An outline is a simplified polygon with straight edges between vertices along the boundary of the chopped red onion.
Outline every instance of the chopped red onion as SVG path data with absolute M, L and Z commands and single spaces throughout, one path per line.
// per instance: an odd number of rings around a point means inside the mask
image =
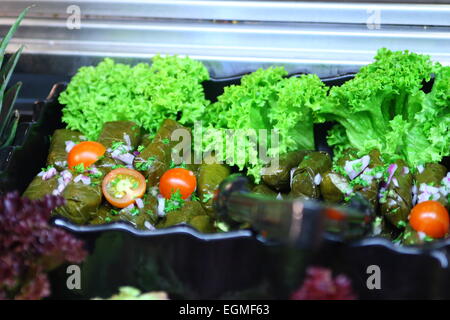
M 136 198 L 135 200 L 136 206 L 140 209 L 144 208 L 144 203 L 142 199 L 140 198 Z
M 91 178 L 87 176 L 81 175 L 82 174 L 78 175 L 78 176 L 74 178 L 74 182 L 77 183 L 81 181 L 82 183 L 86 185 L 90 185 L 91 183 Z
M 294 173 L 297 168 L 292 168 L 290 171 L 290 188 L 292 188 L 293 177 Z
M 72 141 L 65 141 L 65 145 L 66 145 L 65 150 L 68 154 L 76 144 Z
M 88 172 L 91 174 L 97 175 L 102 173 L 95 167 L 91 167 Z
M 145 221 L 144 224 L 144 225 L 148 230 L 153 231 L 157 229 L 148 221 Z
M 359 175 L 368 167 L 370 160 L 370 156 L 366 155 L 359 159 L 358 159 L 351 161 L 346 161 L 344 168 L 344 169 L 351 180 L 355 179 L 358 175 Z M 356 164 L 361 164 L 359 169 L 358 170 L 354 170 L 355 165 L 358 165 Z
M 410 171 L 408 167 L 404 166 L 403 168 L 403 172 L 405 175 L 409 173 Z
M 42 180 L 48 180 L 55 176 L 57 174 L 57 170 L 53 167 L 52 166 L 49 170 L 45 171 L 42 171 L 37 175 L 42 177 Z
M 133 155 L 129 153 L 124 153 L 126 154 L 115 154 L 117 155 L 112 154 L 112 158 L 119 160 L 123 162 L 128 165 L 132 166 L 133 165 L 134 157 Z
M 158 209 L 157 207 L 158 215 L 161 217 L 165 216 L 165 214 L 166 214 L 164 210 L 165 208 L 165 199 L 162 195 L 158 195 L 157 197 L 158 203 Z
M 389 185 L 392 179 L 392 178 L 398 167 L 397 164 L 392 164 L 388 167 L 388 171 L 389 175 L 388 179 L 386 183 L 386 185 Z
M 127 146 L 131 149 L 131 140 L 128 134 L 124 133 L 123 137 L 125 142 Z
M 417 168 L 418 172 L 421 173 L 424 171 L 424 166 L 422 165 L 418 165 Z
M 62 194 L 62 193 L 66 187 L 72 179 L 72 175 L 70 171 L 66 170 L 65 170 L 61 172 L 61 175 L 58 179 L 58 184 L 56 189 L 52 191 L 53 196 L 54 195 L 58 195 Z
M 320 185 L 320 184 L 322 180 L 322 175 L 321 177 L 320 173 L 319 173 L 315 175 L 314 180 L 314 184 L 316 185 Z
M 399 186 L 399 184 L 397 178 L 394 177 L 392 180 L 392 181 L 394 185 L 394 186 L 398 188 Z
M 55 165 L 62 167 L 66 167 L 67 165 L 67 161 L 57 161 L 56 160 Z

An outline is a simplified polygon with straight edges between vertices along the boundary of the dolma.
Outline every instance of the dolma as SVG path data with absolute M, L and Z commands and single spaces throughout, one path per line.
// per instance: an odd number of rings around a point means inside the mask
M 326 202 L 333 203 L 339 203 L 344 201 L 345 197 L 350 195 L 353 191 L 352 187 L 351 187 L 347 178 L 340 174 L 332 171 L 329 171 L 322 175 L 322 179 L 320 185 L 320 192 L 323 198 Z
M 378 204 L 379 187 L 381 176 L 377 177 L 375 173 L 376 167 L 382 169 L 384 165 L 383 161 L 382 161 L 380 152 L 377 150 L 372 150 L 369 154 L 370 160 L 367 168 L 358 176 L 360 183 L 356 183 L 353 188 L 355 192 L 358 192 L 366 198 L 370 203 L 375 210 L 379 209 L 378 208 Z
M 211 233 L 215 232 L 214 224 L 212 219 L 210 216 L 206 215 L 197 215 L 199 216 L 194 216 L 189 222 L 190 225 L 199 231 L 203 233 Z
M 65 129 L 56 129 L 51 139 L 48 157 L 47 158 L 47 165 L 53 165 L 59 172 L 67 168 L 67 162 L 68 154 L 66 150 L 66 142 L 72 141 L 70 142 L 78 143 L 86 138 L 78 131 L 76 131 Z
M 406 245 L 422 245 L 427 242 L 429 242 L 433 238 L 427 237 L 422 232 L 422 234 L 413 229 L 408 223 L 400 237 L 400 240 L 401 244 Z
M 160 127 L 153 140 L 134 160 L 134 167 L 146 177 L 148 181 L 148 185 L 152 186 L 158 183 L 160 178 L 170 167 L 172 159 L 172 148 L 180 142 L 171 140 L 172 133 L 176 130 L 179 129 L 189 130 L 175 121 L 174 120 L 166 119 Z
M 153 135 L 152 135 L 148 133 L 144 134 L 141 138 L 141 140 L 139 144 L 140 145 L 144 147 L 144 148 L 148 146 L 152 141 L 153 139 Z
M 230 175 L 230 170 L 228 166 L 223 164 L 211 163 L 213 164 L 204 164 L 200 165 L 198 176 L 197 192 L 201 203 L 203 207 L 210 216 L 213 217 L 215 216 L 215 212 L 213 206 L 213 196 L 220 184 L 224 179 Z
M 97 211 L 95 216 L 91 221 L 90 219 L 89 224 L 94 225 L 99 225 L 117 221 L 119 220 L 119 215 L 112 212 L 115 212 L 114 208 L 107 203 L 100 206 Z
M 114 143 L 122 142 L 125 144 L 130 146 L 133 151 L 137 147 L 141 137 L 141 131 L 139 126 L 135 122 L 131 121 L 112 121 L 105 123 L 97 141 L 106 147 L 107 149 L 112 147 Z
M 269 169 L 268 170 L 265 175 L 262 176 L 262 180 L 270 187 L 277 191 L 289 191 L 290 189 L 291 169 L 297 167 L 306 155 L 310 153 L 311 151 L 300 150 L 287 153 L 279 157 L 279 164 L 277 168 Z
M 419 169 L 414 175 L 415 183 L 414 191 L 417 195 L 417 203 L 429 200 L 434 200 L 440 202 L 443 206 L 448 206 L 447 197 L 441 192 L 442 182 L 447 173 L 446 167 L 440 164 L 436 163 L 428 163 Z
M 290 196 L 297 197 L 313 198 L 316 199 L 320 197 L 320 190 L 319 186 L 322 179 L 322 175 L 331 169 L 332 162 L 328 153 L 320 151 L 316 152 L 313 152 L 304 157 L 300 164 L 293 174 L 291 190 Z
M 113 121 L 105 123 L 98 139 L 98 142 L 105 146 L 107 150 L 103 158 L 94 165 L 105 175 L 114 168 L 121 165 L 126 165 L 123 161 L 112 157 L 112 152 L 117 149 L 124 153 L 130 153 L 137 147 L 140 140 L 140 136 L 141 130 L 135 122 L 129 121 Z
M 95 216 L 95 218 L 90 221 L 90 224 L 102 224 L 119 221 L 124 221 L 128 222 L 134 226 L 135 228 L 144 230 L 151 229 L 157 223 L 158 218 L 156 210 L 157 206 L 157 201 L 155 197 L 151 196 L 147 196 L 143 199 L 144 203 L 144 208 L 140 209 L 135 206 L 133 209 L 123 209 L 121 210 L 114 207 L 109 204 L 102 205 L 98 210 Z
M 276 192 L 266 185 L 264 184 L 258 184 L 260 185 L 256 185 L 252 190 L 252 192 L 256 194 L 260 194 L 272 197 L 276 197 L 277 196 L 277 192 Z
M 94 184 L 94 183 L 87 185 L 81 182 L 72 182 L 67 185 L 62 194 L 66 201 L 65 205 L 56 209 L 55 213 L 67 218 L 77 224 L 85 224 L 90 220 L 95 217 L 102 200 L 102 195 L 101 188 L 99 183 Z
M 23 194 L 23 196 L 32 200 L 40 199 L 44 197 L 45 195 L 50 194 L 57 188 L 58 184 L 58 175 L 56 175 L 51 178 L 47 180 L 43 180 L 41 176 L 36 176 L 29 185 Z
M 357 154 L 357 150 L 352 148 L 348 148 L 343 152 L 343 156 L 336 160 L 336 164 L 341 167 L 345 167 L 345 163 L 348 161 L 350 161 L 358 158 Z
M 213 224 L 213 220 L 207 215 L 201 204 L 197 201 L 186 201 L 181 209 L 174 211 L 168 212 L 157 226 L 159 228 L 165 228 L 179 224 L 185 223 L 192 225 L 202 232 L 209 232 L 214 228 Z M 197 217 L 204 217 L 200 218 Z
M 403 160 L 397 160 L 394 165 L 391 165 L 391 170 L 395 167 L 394 173 L 391 179 L 386 186 L 383 187 L 380 191 L 380 199 L 379 199 L 381 210 L 381 214 L 385 216 L 390 223 L 399 228 L 403 225 L 407 223 L 408 216 L 412 207 L 412 195 L 413 177 L 409 169 Z

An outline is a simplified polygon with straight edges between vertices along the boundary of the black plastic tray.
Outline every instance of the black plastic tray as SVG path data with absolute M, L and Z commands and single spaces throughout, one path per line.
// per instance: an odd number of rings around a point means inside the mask
M 116 292 L 120 285 L 133 285 L 145 291 L 156 290 L 166 290 L 173 298 L 287 298 L 300 283 L 306 266 L 312 264 L 331 267 L 335 273 L 345 273 L 352 279 L 354 287 L 359 297 L 367 299 L 450 298 L 450 274 L 448 264 L 448 251 L 450 240 L 440 241 L 423 247 L 398 247 L 386 239 L 371 238 L 349 243 L 342 243 L 333 239 L 325 239 L 322 247 L 315 253 L 266 242 L 248 230 L 217 234 L 201 234 L 187 226 L 179 226 L 154 232 L 137 230 L 125 223 L 116 223 L 100 226 L 77 226 L 64 219 L 57 218 L 52 222 L 86 241 L 90 254 L 81 267 L 81 290 L 68 290 L 66 284 L 67 275 L 65 265 L 51 273 L 53 298 L 91 298 L 97 296 L 106 297 Z M 59 94 L 65 87 L 64 82 L 55 85 L 47 99 L 35 105 L 35 121 L 30 124 L 22 146 L 16 147 L 9 151 L 4 167 L 3 179 L 0 183 L 4 191 L 16 189 L 21 192 L 45 164 L 50 136 L 55 129 L 63 127 L 61 120 L 61 106 L 57 101 Z M 239 83 L 240 77 L 204 82 L 206 96 L 213 101 L 221 93 L 226 85 Z M 367 269 L 372 264 L 381 268 L 381 290 L 368 290 L 366 283 L 368 276 Z M 329 125 L 320 125 L 315 128 L 317 149 L 327 150 L 325 138 Z M 330 86 L 339 85 L 352 78 L 351 74 L 323 80 Z M 6 156 L 0 152 L 0 165 Z

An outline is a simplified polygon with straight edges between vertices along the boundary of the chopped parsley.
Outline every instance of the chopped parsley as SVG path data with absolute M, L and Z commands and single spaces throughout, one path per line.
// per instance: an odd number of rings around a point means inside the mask
M 352 164 L 352 169 L 355 171 L 361 171 L 362 167 L 362 162 L 360 161 L 358 162 L 356 162 Z
M 108 223 L 112 221 L 110 217 L 106 217 L 105 219 L 105 223 L 106 222 Z
M 360 177 L 358 177 L 356 178 L 351 181 L 350 180 L 350 185 L 353 187 L 357 185 L 360 185 L 364 187 L 368 187 L 369 185 L 369 183 L 365 180 Z
M 171 169 L 176 168 L 180 168 L 187 169 L 186 165 L 183 161 L 181 164 L 174 164 L 176 163 L 172 160 L 171 159 L 170 168 Z
M 149 169 L 153 164 L 156 159 L 155 157 L 149 157 L 146 161 L 142 161 L 138 162 L 135 163 L 135 169 L 139 171 L 145 171 Z
M 111 146 L 111 150 L 113 151 L 117 150 L 123 146 L 125 146 L 124 142 L 120 141 L 115 141 L 117 142 L 113 142 Z
M 133 208 L 129 210 L 129 212 L 132 216 L 136 216 L 139 215 L 140 212 L 138 208 Z
M 164 210 L 166 213 L 177 210 L 182 208 L 184 204 L 184 199 L 183 201 L 182 196 L 180 190 L 177 189 L 177 191 L 173 193 L 172 194 L 170 199 L 166 201 Z
M 73 167 L 73 170 L 77 173 L 83 174 L 85 172 L 85 168 L 83 163 L 81 163 Z
M 196 194 L 192 194 L 191 197 L 191 201 L 199 201 L 200 200 L 198 196 Z
M 336 164 L 333 167 L 333 171 L 340 174 L 345 177 L 346 175 L 347 177 L 347 173 L 344 168 Z
M 144 146 L 140 145 L 139 145 L 137 149 L 138 152 L 142 152 L 145 148 Z
M 207 202 L 215 196 L 211 193 L 206 193 L 203 197 L 203 198 L 202 202 L 205 203 Z
M 89 173 L 88 176 L 94 178 L 98 178 L 102 177 L 103 174 L 99 171 L 95 173 Z
M 44 172 L 46 172 L 55 167 L 52 165 L 50 165 L 45 168 L 40 169 Z
M 397 223 L 397 227 L 400 228 L 405 228 L 407 225 L 408 224 L 404 221 L 400 221 Z M 397 208 L 396 208 L 397 210 L 399 209 Z
M 115 216 L 119 214 L 119 211 L 117 210 L 112 209 L 111 212 L 110 210 L 111 215 Z
M 128 151 L 127 147 L 123 141 L 117 141 L 112 143 L 111 150 L 114 151 L 119 150 L 121 154 L 124 154 L 128 152 Z
M 167 138 L 163 139 L 162 138 L 162 142 L 165 144 L 169 144 L 170 142 L 171 141 Z
M 380 198 L 379 202 L 381 203 L 385 203 L 387 202 L 387 198 L 388 192 L 386 191 L 381 191 L 380 194 Z
M 125 166 L 121 164 L 117 164 L 117 165 L 112 166 L 112 169 L 125 168 Z

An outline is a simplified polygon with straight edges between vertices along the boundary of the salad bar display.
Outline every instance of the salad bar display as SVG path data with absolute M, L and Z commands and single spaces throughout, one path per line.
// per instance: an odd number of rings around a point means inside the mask
M 217 216 L 213 206 L 213 197 L 221 182 L 232 173 L 246 174 L 253 184 L 253 192 L 281 199 L 319 199 L 328 203 L 346 205 L 357 194 L 362 195 L 377 214 L 372 233 L 405 244 L 417 244 L 445 237 L 449 227 L 448 215 L 450 175 L 442 160 L 449 154 L 450 136 L 448 129 L 450 118 L 448 111 L 450 68 L 431 62 L 427 56 L 381 49 L 372 64 L 365 67 L 352 79 L 342 85 L 329 88 L 315 75 L 290 76 L 281 68 L 261 69 L 242 78 L 239 84 L 227 86 L 214 103 L 205 98 L 201 82 L 208 79 L 207 69 L 190 58 L 156 57 L 151 65 L 141 64 L 134 67 L 118 64 L 109 59 L 94 67 L 82 67 L 59 97 L 66 128 L 55 130 L 51 140 L 46 166 L 33 180 L 24 193 L 29 199 L 41 199 L 45 194 L 62 195 L 67 203 L 54 212 L 78 224 L 103 224 L 121 220 L 130 222 L 138 229 L 150 230 L 186 223 L 204 233 L 230 229 Z M 280 145 L 270 150 L 279 157 L 279 166 L 264 171 L 263 161 L 236 163 L 225 157 L 224 143 L 211 147 L 226 130 L 262 129 L 277 130 L 280 136 Z M 213 150 L 214 157 L 197 164 L 192 161 L 194 154 L 177 165 L 173 160 L 172 151 L 179 142 L 173 139 L 174 131 L 183 130 L 190 135 L 195 129 L 193 124 L 201 121 L 204 127 L 217 129 L 213 140 L 204 139 L 203 151 Z M 332 151 L 315 151 L 314 124 L 332 120 L 326 140 Z M 192 141 L 197 138 L 194 131 Z
M 12 241 L 0 240 L 0 298 L 44 298 L 81 298 L 110 298 L 121 299 L 121 295 L 138 297 L 169 298 L 272 298 L 309 297 L 322 290 L 318 278 L 337 287 L 339 292 L 322 294 L 344 298 L 449 298 L 450 202 L 450 67 L 433 60 L 426 54 L 380 48 L 372 61 L 356 73 L 323 78 L 313 74 L 289 74 L 284 67 L 274 65 L 228 79 L 213 79 L 202 61 L 179 55 L 156 55 L 148 63 L 124 64 L 107 57 L 98 64 L 82 66 L 68 82 L 55 83 L 47 99 L 35 104 L 31 123 L 21 125 L 13 109 L 21 84 L 5 89 L 22 50 L 14 54 L 0 71 L 2 77 L 0 118 L 0 233 Z M 366 269 L 374 264 L 383 270 L 383 291 L 370 291 L 366 285 Z M 67 262 L 81 265 L 81 287 L 75 290 L 67 289 Z M 0 58 L 23 17 L 25 10 L 0 45 Z M 311 265 L 320 265 L 350 276 L 334 279 L 326 269 L 306 269 Z M 40 245 L 26 254 L 28 242 L 38 241 Z M 302 289 L 296 291 L 306 275 Z

